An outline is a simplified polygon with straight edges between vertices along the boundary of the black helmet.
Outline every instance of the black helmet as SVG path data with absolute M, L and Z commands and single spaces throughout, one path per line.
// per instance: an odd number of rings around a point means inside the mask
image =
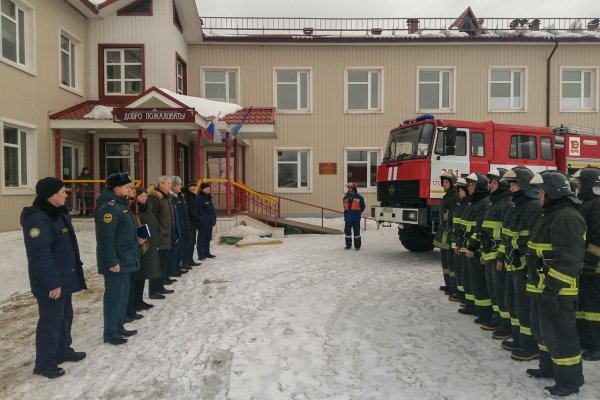
M 442 183 L 444 179 L 448 180 L 450 183 L 452 187 L 456 184 L 457 178 L 453 173 L 444 171 L 444 172 L 441 173 L 440 178 L 440 182 Z
M 534 175 L 534 173 L 529 169 L 523 166 L 516 166 L 505 173 L 501 180 L 508 182 L 515 182 L 519 185 L 521 190 L 525 191 L 531 188 L 530 182 Z
M 497 180 L 499 182 L 504 175 L 507 171 L 507 169 L 503 168 L 493 168 L 487 173 L 487 177 L 490 181 L 493 179 Z
M 573 177 L 578 179 L 580 183 L 582 191 L 591 189 L 595 195 L 600 195 L 600 169 L 593 167 L 587 167 L 577 171 Z
M 468 182 L 472 182 L 476 183 L 476 192 L 480 193 L 487 192 L 488 190 L 489 181 L 487 177 L 484 175 L 480 173 L 471 173 L 466 177 L 466 181 Z
M 530 185 L 543 190 L 551 201 L 562 197 L 568 197 L 575 201 L 574 193 L 571 188 L 571 185 L 567 176 L 562 172 L 554 170 L 550 170 L 535 174 L 531 180 Z

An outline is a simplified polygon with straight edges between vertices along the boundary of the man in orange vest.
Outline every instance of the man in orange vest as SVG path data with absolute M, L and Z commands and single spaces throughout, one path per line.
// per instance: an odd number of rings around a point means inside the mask
M 351 249 L 352 245 L 352 230 L 354 233 L 354 246 L 356 251 L 360 250 L 361 245 L 360 224 L 362 213 L 366 207 L 365 204 L 364 199 L 358 192 L 356 183 L 351 182 L 346 185 L 348 190 L 343 199 L 345 228 L 344 229 L 346 246 L 345 250 Z

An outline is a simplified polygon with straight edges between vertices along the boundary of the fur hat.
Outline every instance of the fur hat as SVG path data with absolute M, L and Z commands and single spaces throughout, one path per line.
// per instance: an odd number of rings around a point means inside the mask
M 191 180 L 186 183 L 186 187 L 189 188 L 189 187 L 198 186 L 197 181 L 195 181 Z
M 210 188 L 210 184 L 206 182 L 202 183 L 200 186 L 200 190 L 202 190 L 206 188 Z
M 36 194 L 41 198 L 45 200 L 49 199 L 51 197 L 56 193 L 63 187 L 66 186 L 62 180 L 52 177 L 47 177 L 38 181 L 35 188 Z
M 111 174 L 106 178 L 106 187 L 111 190 L 115 188 L 132 182 L 130 177 L 127 173 L 121 172 L 115 172 Z

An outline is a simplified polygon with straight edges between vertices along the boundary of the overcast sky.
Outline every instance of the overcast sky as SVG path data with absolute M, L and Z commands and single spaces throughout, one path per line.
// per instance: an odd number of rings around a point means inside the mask
M 477 17 L 581 17 L 600 18 L 600 0 L 472 0 L 468 1 L 458 0 L 219 0 L 196 0 L 200 16 L 255 17 L 353 17 L 357 18 L 404 17 L 457 17 L 469 4 Z

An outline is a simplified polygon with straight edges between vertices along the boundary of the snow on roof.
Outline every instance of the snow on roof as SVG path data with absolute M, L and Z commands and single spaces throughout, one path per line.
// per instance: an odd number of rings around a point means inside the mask
M 210 117 L 215 117 L 220 114 L 220 117 L 237 112 L 243 108 L 237 104 L 215 101 L 202 98 L 178 94 L 167 89 L 163 88 L 159 88 L 160 90 L 184 104 L 195 109 L 198 114 L 205 118 Z
M 88 119 L 101 120 L 108 119 L 112 121 L 113 117 L 112 113 L 113 107 L 109 107 L 100 105 L 96 105 L 91 111 L 83 116 L 84 119 Z

